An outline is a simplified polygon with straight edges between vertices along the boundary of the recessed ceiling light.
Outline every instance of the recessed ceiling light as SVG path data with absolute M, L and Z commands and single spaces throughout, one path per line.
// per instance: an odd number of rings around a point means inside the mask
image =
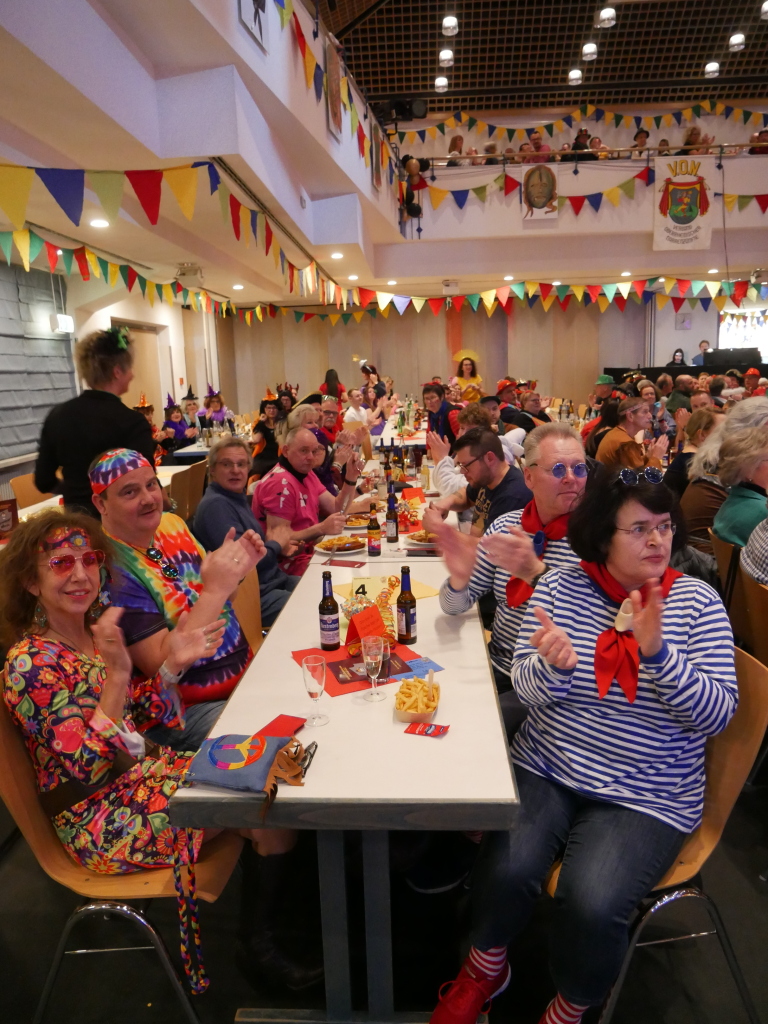
M 514 280 L 514 276 L 512 275 L 506 275 L 504 278 L 505 281 L 509 281 Z
M 587 61 L 596 59 L 597 55 L 597 45 L 591 41 L 583 45 L 582 50 L 582 58 Z
M 739 32 L 732 34 L 729 40 L 729 50 L 733 52 L 737 52 L 745 48 L 745 37 L 744 33 Z
M 441 93 L 448 91 L 448 81 L 447 77 L 443 76 L 438 76 L 435 78 L 434 85 L 435 91 Z
M 347 278 L 351 281 L 355 281 L 358 280 L 358 275 L 356 275 L 352 274 L 354 275 L 349 275 L 349 278 Z
M 233 290 L 243 290 L 244 285 L 240 284 L 235 284 L 232 286 Z
M 63 250 L 61 249 L 57 249 L 56 251 L 57 255 L 61 255 L 63 254 Z
M 609 28 L 614 26 L 616 22 L 616 12 L 614 8 L 610 7 L 606 7 L 599 12 L 598 19 L 598 27 L 603 28 Z
M 718 273 L 719 273 L 719 269 L 717 268 L 713 268 L 707 271 L 711 274 Z
M 339 252 L 333 252 L 335 253 L 331 253 L 331 258 L 334 259 L 342 259 L 343 257 L 343 253 Z
M 451 67 L 454 63 L 454 56 L 453 51 L 449 48 L 441 50 L 439 54 L 439 66 L 444 67 Z
M 393 286 L 397 284 L 397 281 L 395 280 L 390 280 L 386 283 L 390 286 Z
M 712 61 L 705 64 L 704 75 L 707 78 L 714 78 L 719 76 L 720 64 L 716 61 Z
M 100 218 L 97 218 L 90 221 L 90 226 L 97 228 L 106 228 L 110 226 L 108 220 Z
M 446 36 L 455 36 L 458 32 L 458 20 L 456 16 L 452 15 L 447 15 L 443 18 L 442 25 L 442 33 Z
M 625 271 L 621 272 L 621 274 L 622 277 L 627 277 L 631 276 L 631 272 L 629 271 Z
M 664 278 L 666 277 L 660 277 L 658 278 L 657 279 L 657 283 L 664 283 L 666 279 Z
M 578 85 L 582 84 L 583 78 L 581 69 L 572 69 L 568 74 L 568 83 L 571 85 Z
M 561 285 L 561 281 L 553 281 L 552 284 L 554 287 L 559 286 Z

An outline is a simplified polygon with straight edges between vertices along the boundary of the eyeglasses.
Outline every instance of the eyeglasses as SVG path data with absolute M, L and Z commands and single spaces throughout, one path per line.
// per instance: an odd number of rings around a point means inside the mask
M 676 531 L 676 525 L 670 521 L 667 521 L 662 523 L 650 526 L 635 525 L 630 528 L 622 528 L 616 527 L 616 531 L 628 533 L 633 540 L 639 540 L 648 536 L 655 531 L 658 532 L 660 538 L 665 539 L 674 535 Z
M 466 463 L 461 463 L 455 462 L 455 466 L 463 473 L 466 473 L 466 471 L 475 461 L 480 461 L 482 457 L 477 457 L 472 459 Z
M 247 470 L 250 464 L 244 461 L 238 462 L 233 462 L 229 460 L 220 460 L 218 465 L 227 470 L 235 469 L 240 470 Z
M 47 560 L 47 564 L 54 574 L 61 577 L 65 577 L 72 573 L 78 561 L 87 569 L 103 565 L 105 560 L 105 553 L 101 550 L 85 551 L 80 555 L 67 554 L 55 555 Z
M 657 467 L 649 466 L 639 472 L 630 468 L 625 468 L 620 471 L 619 476 L 620 481 L 628 486 L 636 486 L 643 479 L 652 484 L 658 484 L 662 482 L 663 478 L 663 471 Z
M 530 463 L 529 468 L 539 466 L 545 473 L 549 473 L 558 480 L 564 479 L 570 469 L 575 479 L 584 479 L 588 474 L 588 467 L 586 463 L 578 463 L 572 466 L 568 466 L 563 463 L 556 463 L 550 469 L 546 469 L 538 464 Z
M 159 548 L 155 547 L 151 547 L 146 550 L 146 555 L 154 564 L 160 564 L 162 574 L 168 579 L 174 580 L 178 578 L 180 574 L 178 569 L 167 559 Z

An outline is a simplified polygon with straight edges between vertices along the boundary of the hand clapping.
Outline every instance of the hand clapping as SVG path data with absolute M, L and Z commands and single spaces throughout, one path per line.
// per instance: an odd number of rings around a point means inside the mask
M 647 601 L 643 608 L 640 592 L 636 590 L 629 593 L 633 608 L 633 633 L 643 655 L 647 657 L 652 657 L 660 651 L 663 644 L 662 627 L 663 601 L 661 595 L 661 590 L 658 580 L 654 579 L 647 582 Z
M 560 669 L 571 671 L 575 668 L 578 662 L 578 657 L 565 631 L 557 627 L 541 607 L 535 606 L 533 610 L 535 616 L 541 624 L 541 628 L 535 631 L 530 638 L 531 645 L 537 648 L 539 655 L 551 665 Z

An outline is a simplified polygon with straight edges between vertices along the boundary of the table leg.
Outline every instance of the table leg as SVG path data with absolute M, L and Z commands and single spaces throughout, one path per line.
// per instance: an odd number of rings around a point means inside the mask
M 322 830 L 317 832 L 317 840 L 323 947 L 327 1014 L 329 1020 L 342 1021 L 350 1018 L 352 1008 L 348 932 L 344 836 L 343 831 L 328 831 Z
M 389 852 L 388 831 L 363 831 L 363 861 L 368 1007 L 369 1018 L 375 1021 L 389 1021 L 393 1019 L 394 1009 L 390 901 Z

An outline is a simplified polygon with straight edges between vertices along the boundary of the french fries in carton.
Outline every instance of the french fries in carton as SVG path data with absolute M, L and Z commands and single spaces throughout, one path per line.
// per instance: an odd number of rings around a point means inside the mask
M 438 706 L 440 694 L 440 686 L 433 681 L 434 672 L 430 670 L 428 679 L 424 680 L 417 677 L 403 681 L 395 696 L 394 712 L 396 720 L 409 723 L 425 723 L 431 720 Z

